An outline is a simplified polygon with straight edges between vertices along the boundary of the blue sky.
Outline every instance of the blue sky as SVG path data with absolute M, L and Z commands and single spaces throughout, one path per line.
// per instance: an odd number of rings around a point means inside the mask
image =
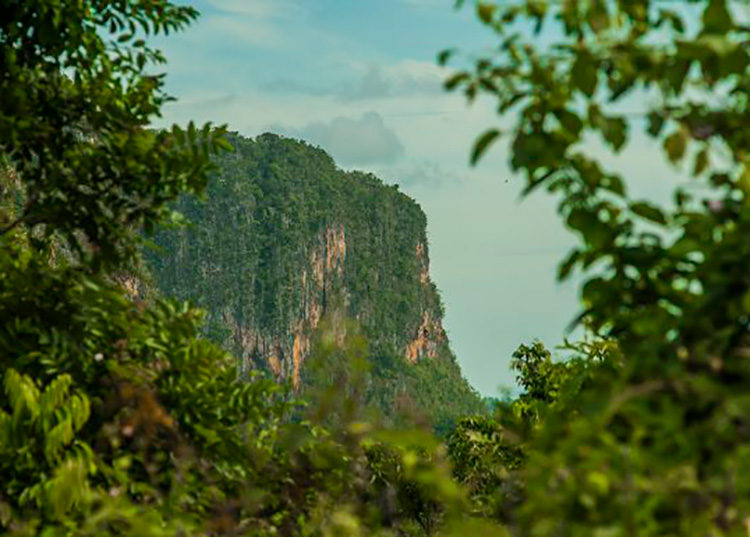
M 416 198 L 427 214 L 433 277 L 441 290 L 447 310 L 445 324 L 466 378 L 485 395 L 497 395 L 500 386 L 511 386 L 514 381 L 508 362 L 515 347 L 536 338 L 553 347 L 562 341 L 565 328 L 578 311 L 575 285 L 555 282 L 556 265 L 573 241 L 556 216 L 554 202 L 542 195 L 520 202 L 521 179 L 513 177 L 506 166 L 507 152 L 501 145 L 475 170 L 467 165 L 472 140 L 487 127 L 499 124 L 490 101 L 481 100 L 470 108 L 459 95 L 445 94 L 440 87 L 446 73 L 436 66 L 436 55 L 441 49 L 455 46 L 470 52 L 493 46 L 492 38 L 466 9 L 458 13 L 452 8 L 453 0 L 200 0 L 192 2 L 204 15 L 186 32 L 158 41 L 169 59 L 167 88 L 179 100 L 166 108 L 163 122 L 212 121 L 251 136 L 270 131 L 306 139 L 327 149 L 342 167 L 369 170 Z M 591 141 L 591 148 L 625 175 L 636 178 L 636 191 L 647 197 L 665 197 L 676 176 L 648 140 L 638 136 L 618 159 L 611 158 L 600 144 Z

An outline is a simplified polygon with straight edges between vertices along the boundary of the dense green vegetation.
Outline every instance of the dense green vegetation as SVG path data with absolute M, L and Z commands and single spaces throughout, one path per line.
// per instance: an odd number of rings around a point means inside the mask
M 572 360 L 560 363 L 540 344 L 521 345 L 512 359 L 523 394 L 497 404 L 493 416 L 466 416 L 443 443 L 418 423 L 398 429 L 379 426 L 363 409 L 371 356 L 364 328 L 331 318 L 322 321 L 309 374 L 340 389 L 319 396 L 315 405 L 292 401 L 276 382 L 251 375 L 241 379 L 235 358 L 200 336 L 200 311 L 158 299 L 138 300 L 116 283 L 137 266 L 141 227 L 150 228 L 169 216 L 180 195 L 200 191 L 208 179 L 210 151 L 223 147 L 221 128 L 153 133 L 146 127 L 164 99 L 159 79 L 145 75 L 147 63 L 158 58 L 132 33 L 137 23 L 146 33 L 180 29 L 196 14 L 166 1 L 22 0 L 0 6 L 0 142 L 2 201 L 0 208 L 0 532 L 9 535 L 290 535 L 297 536 L 432 535 L 605 536 L 636 535 L 745 536 L 750 518 L 750 406 L 747 352 L 750 317 L 750 242 L 750 140 L 744 131 L 750 112 L 750 28 L 736 21 L 727 0 L 696 1 L 703 18 L 686 21 L 682 13 L 647 0 L 478 4 L 477 15 L 501 39 L 502 47 L 446 83 L 473 96 L 486 91 L 518 120 L 512 135 L 512 165 L 528 179 L 528 191 L 545 188 L 559 198 L 561 216 L 582 241 L 561 267 L 561 276 L 581 270 L 584 340 L 567 345 Z M 678 187 L 673 205 L 661 206 L 627 196 L 627 179 L 610 172 L 584 151 L 586 136 L 600 134 L 616 153 L 640 124 L 611 106 L 643 87 L 655 94 L 645 127 L 675 164 L 691 157 L 695 188 Z M 500 134 L 494 130 L 479 138 L 473 156 L 477 159 Z M 535 39 L 529 29 L 549 26 L 557 47 Z
M 495 54 L 480 58 L 468 71 L 457 73 L 447 85 L 464 90 L 470 99 L 481 93 L 495 100 L 500 111 L 516 119 L 510 136 L 512 168 L 525 177 L 528 191 L 548 190 L 559 202 L 560 216 L 581 241 L 559 268 L 562 278 L 574 270 L 583 274 L 581 321 L 612 345 L 583 389 L 542 420 L 524 474 L 527 495 L 518 511 L 518 532 L 527 535 L 745 535 L 750 517 L 750 443 L 747 346 L 750 317 L 750 242 L 750 140 L 747 129 L 750 112 L 750 51 L 747 27 L 739 16 L 748 4 L 723 0 L 679 2 L 593 0 L 589 2 L 521 2 L 516 5 L 481 3 L 477 15 L 501 42 Z M 629 195 L 630 179 L 612 171 L 589 151 L 586 142 L 596 135 L 616 155 L 639 130 L 692 177 L 676 186 L 672 203 L 662 205 Z M 477 141 L 474 156 L 479 157 L 500 132 L 492 129 Z M 553 45 L 534 38 L 541 30 L 552 37 Z
M 202 190 L 206 183 L 210 152 L 226 147 L 222 129 L 202 128 L 153 133 L 147 123 L 165 99 L 159 79 L 144 73 L 150 61 L 160 58 L 132 33 L 137 23 L 147 34 L 179 29 L 196 15 L 193 10 L 163 1 L 134 2 L 26 0 L 3 5 L 0 20 L 0 84 L 3 127 L 0 137 L 2 199 L 0 241 L 0 532 L 12 535 L 159 535 L 232 534 L 275 535 L 346 534 L 385 527 L 420 528 L 426 524 L 425 511 L 442 512 L 449 504 L 457 514 L 461 496 L 454 487 L 434 488 L 435 483 L 450 483 L 444 455 L 428 434 L 380 437 L 353 412 L 342 412 L 334 427 L 324 428 L 307 419 L 274 381 L 255 378 L 238 379 L 237 360 L 197 335 L 202 313 L 184 305 L 136 299 L 118 285 L 138 265 L 139 227 L 147 229 L 171 215 L 169 204 L 181 194 Z M 344 393 L 336 404 L 357 411 Z
M 444 432 L 461 416 L 483 411 L 483 404 L 461 375 L 441 325 L 443 313 L 438 290 L 429 278 L 425 214 L 413 200 L 370 174 L 341 171 L 324 151 L 300 142 L 266 133 L 254 140 L 231 135 L 234 151 L 215 158 L 216 169 L 203 197 L 183 197 L 173 208 L 189 222 L 188 227 L 161 230 L 152 240 L 156 247 L 145 250 L 146 261 L 156 289 L 164 295 L 192 301 L 207 312 L 207 336 L 239 356 L 246 369 L 272 370 L 269 359 L 279 359 L 281 377 L 291 379 L 295 374 L 295 359 L 304 360 L 313 350 L 320 320 L 327 319 L 329 325 L 342 318 L 356 319 L 368 344 L 369 371 L 365 401 L 391 416 L 399 406 L 423 413 Z M 409 345 L 422 334 L 422 347 L 411 357 L 417 364 L 408 363 Z M 298 372 L 304 386 L 313 383 L 302 366 Z
M 202 200 L 187 196 L 174 207 L 193 225 L 181 232 L 164 231 L 154 238 L 160 249 L 148 253 L 148 261 L 159 289 L 184 299 L 193 298 L 208 310 L 210 319 L 221 323 L 221 313 L 227 312 L 272 338 L 288 336 L 294 323 L 305 316 L 304 304 L 349 302 L 348 312 L 369 328 L 376 326 L 396 344 L 404 346 L 417 331 L 423 311 L 442 312 L 434 285 L 420 285 L 421 260 L 416 254 L 417 244 L 426 245 L 424 214 L 413 200 L 368 174 L 342 172 L 327 154 L 308 145 L 268 134 L 253 140 L 232 135 L 233 152 L 220 155 L 216 163 L 218 168 Z M 335 270 L 340 260 L 334 244 L 327 244 L 327 231 L 338 232 L 343 225 L 346 243 L 345 270 Z M 321 262 L 324 281 L 315 283 L 315 258 Z M 326 255 L 336 256 L 336 266 L 326 266 Z M 242 344 L 235 344 L 235 352 L 243 353 Z

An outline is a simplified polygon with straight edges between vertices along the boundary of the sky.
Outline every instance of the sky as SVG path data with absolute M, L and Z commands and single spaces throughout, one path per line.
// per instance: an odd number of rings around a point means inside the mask
M 190 29 L 157 42 L 167 57 L 167 91 L 178 99 L 166 107 L 161 124 L 213 121 L 250 137 L 270 131 L 306 140 L 327 150 L 342 168 L 368 170 L 413 197 L 427 214 L 432 276 L 441 291 L 447 312 L 444 324 L 466 379 L 484 395 L 499 396 L 501 387 L 513 387 L 515 377 L 508 364 L 517 345 L 537 339 L 552 347 L 562 343 L 567 326 L 579 310 L 576 284 L 556 282 L 556 266 L 575 241 L 557 217 L 554 201 L 542 193 L 521 201 L 522 178 L 513 176 L 507 165 L 507 150 L 500 144 L 475 169 L 468 166 L 472 140 L 499 121 L 488 99 L 468 106 L 461 95 L 445 93 L 441 87 L 447 73 L 435 65 L 438 51 L 454 46 L 466 51 L 481 51 L 493 45 L 493 38 L 475 19 L 470 9 L 453 10 L 453 0 L 196 0 L 191 2 L 203 15 Z M 647 139 L 637 136 L 617 160 L 593 139 L 590 148 L 626 176 L 635 178 L 635 192 L 649 198 L 665 198 L 679 176 Z

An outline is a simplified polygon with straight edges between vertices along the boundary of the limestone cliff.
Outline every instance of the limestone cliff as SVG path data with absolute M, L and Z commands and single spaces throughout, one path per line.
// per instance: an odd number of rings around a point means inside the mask
M 221 156 L 205 199 L 183 198 L 175 209 L 193 223 L 187 228 L 162 231 L 154 238 L 157 248 L 146 253 L 147 262 L 158 290 L 168 295 L 192 300 L 208 311 L 208 334 L 226 345 L 241 358 L 243 368 L 260 368 L 299 387 L 312 336 L 323 317 L 335 310 L 358 321 L 376 352 L 396 353 L 406 363 L 441 362 L 469 392 L 448 346 L 442 324 L 443 310 L 437 290 L 430 277 L 425 215 L 415 201 L 370 174 L 341 171 L 326 153 L 303 143 L 268 134 L 253 140 L 234 135 L 235 152 Z

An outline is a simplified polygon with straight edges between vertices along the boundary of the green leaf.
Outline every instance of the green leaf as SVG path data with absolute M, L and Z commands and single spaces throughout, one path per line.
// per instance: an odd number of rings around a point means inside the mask
M 667 154 L 669 161 L 675 164 L 682 160 L 686 152 L 687 144 L 687 135 L 684 130 L 680 129 L 665 139 L 664 144 L 664 148 Z
M 560 265 L 558 269 L 558 280 L 561 281 L 567 279 L 573 269 L 579 261 L 581 254 L 580 250 L 576 249 L 572 251 Z
M 453 55 L 455 54 L 455 50 L 451 49 L 445 49 L 438 54 L 438 64 L 441 66 L 445 66 Z
M 618 117 L 613 117 L 604 119 L 601 131 L 604 138 L 616 152 L 620 151 L 627 141 L 627 130 L 628 126 L 624 118 Z
M 597 105 L 591 105 L 588 112 L 589 116 L 589 121 L 593 128 L 598 129 L 601 133 L 605 141 L 617 152 L 624 146 L 627 140 L 627 133 L 628 125 L 624 118 L 617 116 L 608 117 L 603 114 Z
M 577 138 L 583 129 L 583 122 L 577 114 L 565 109 L 555 110 L 554 113 L 563 128 Z
M 666 224 L 666 218 L 663 212 L 656 205 L 643 201 L 638 202 L 634 202 L 630 204 L 630 210 L 635 214 L 654 223 L 662 225 Z
M 608 29 L 610 25 L 609 15 L 606 4 L 603 0 L 594 0 L 592 3 L 587 15 L 587 22 L 593 31 L 597 34 Z
M 668 86 L 671 90 L 673 95 L 677 95 L 681 93 L 692 63 L 692 59 L 680 59 L 678 58 L 666 67 L 663 78 L 668 84 Z
M 703 19 L 704 31 L 708 33 L 720 34 L 724 34 L 733 28 L 733 22 L 731 14 L 728 9 L 727 0 L 710 0 L 703 14 Z
M 663 114 L 657 111 L 653 111 L 648 114 L 648 132 L 653 138 L 659 135 L 665 123 L 665 118 Z
M 624 196 L 625 192 L 625 188 L 622 179 L 617 175 L 612 174 L 604 176 L 600 183 L 601 187 L 611 192 L 620 196 Z
M 677 13 L 671 10 L 661 10 L 660 12 L 659 21 L 655 27 L 660 27 L 664 22 L 668 22 L 676 32 L 680 33 L 684 33 L 685 29 L 684 23 L 681 16 Z
M 693 174 L 697 176 L 701 175 L 708 167 L 710 163 L 709 158 L 709 152 L 708 147 L 704 147 L 696 156 L 694 165 Z
M 594 209 L 584 208 L 577 208 L 572 210 L 568 217 L 567 222 L 568 226 L 581 234 L 587 243 L 597 248 L 605 247 L 612 240 L 612 234 L 610 228 L 599 220 Z
M 480 20 L 486 24 L 490 24 L 492 21 L 495 13 L 497 9 L 497 5 L 489 4 L 484 2 L 480 2 L 477 6 L 477 14 Z
M 196 138 L 197 134 L 195 125 L 193 121 L 189 121 L 187 132 L 188 140 L 192 146 L 196 143 Z
M 444 88 L 447 90 L 452 90 L 456 88 L 460 83 L 468 79 L 469 79 L 469 74 L 465 72 L 461 72 L 453 75 L 447 79 L 444 83 Z
M 594 94 L 598 85 L 598 65 L 594 58 L 589 52 L 584 50 L 579 52 L 571 69 L 571 81 L 574 87 L 575 87 L 588 97 L 592 97 Z
M 483 134 L 476 142 L 473 149 L 471 157 L 471 165 L 476 165 L 482 156 L 493 142 L 497 140 L 501 133 L 498 129 L 490 129 Z
M 587 475 L 587 480 L 600 495 L 605 495 L 609 492 L 610 486 L 610 481 L 608 477 L 604 472 L 598 471 L 592 471 Z

